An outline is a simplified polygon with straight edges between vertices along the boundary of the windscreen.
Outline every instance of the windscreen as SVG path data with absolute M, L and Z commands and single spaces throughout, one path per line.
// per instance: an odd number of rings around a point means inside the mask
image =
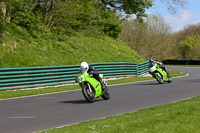
M 83 73 L 88 69 L 81 69 L 80 72 L 81 74 L 85 74 Z
M 153 63 L 150 63 L 149 67 L 153 67 L 155 64 L 155 62 L 151 62 Z

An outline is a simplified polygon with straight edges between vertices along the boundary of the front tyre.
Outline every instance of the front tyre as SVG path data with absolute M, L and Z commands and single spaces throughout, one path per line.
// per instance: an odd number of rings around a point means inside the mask
M 84 85 L 82 88 L 82 91 L 83 95 L 87 101 L 87 102 L 92 103 L 94 102 L 95 98 L 93 92 L 91 92 L 88 85 Z
M 155 74 L 155 78 L 159 84 L 163 84 L 163 80 L 162 79 L 159 75 Z

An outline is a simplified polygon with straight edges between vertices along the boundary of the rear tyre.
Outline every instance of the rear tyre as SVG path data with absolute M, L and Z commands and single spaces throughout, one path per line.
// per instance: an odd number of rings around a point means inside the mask
M 106 85 L 105 91 L 102 96 L 103 99 L 105 100 L 109 100 L 110 98 L 110 94 L 109 94 L 107 86 Z
M 167 82 L 170 83 L 172 83 L 172 81 L 170 77 Z
M 94 102 L 95 98 L 93 92 L 90 92 L 89 87 L 88 85 L 84 85 L 82 89 L 83 96 L 84 96 L 87 101 L 87 102 L 92 103 Z
M 105 92 L 102 96 L 103 99 L 105 100 L 109 100 L 110 99 L 110 95 L 109 92 Z
M 168 73 L 167 78 L 168 76 L 168 81 L 166 82 L 170 83 L 172 82 L 172 81 L 171 77 Z
M 156 74 L 155 73 L 155 78 L 159 84 L 163 84 L 163 81 L 161 77 Z

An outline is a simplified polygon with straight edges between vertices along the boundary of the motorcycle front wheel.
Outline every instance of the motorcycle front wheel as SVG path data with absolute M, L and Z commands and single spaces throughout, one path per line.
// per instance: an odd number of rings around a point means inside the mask
M 163 84 L 163 81 L 161 77 L 156 74 L 155 73 L 155 78 L 159 84 Z
M 91 92 L 88 85 L 84 85 L 82 88 L 82 91 L 83 95 L 87 101 L 87 102 L 92 103 L 93 103 L 95 99 L 94 94 L 92 91 Z

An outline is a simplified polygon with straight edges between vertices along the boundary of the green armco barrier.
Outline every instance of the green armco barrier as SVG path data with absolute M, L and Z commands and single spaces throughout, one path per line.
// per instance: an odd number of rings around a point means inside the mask
M 66 84 L 71 83 L 75 83 L 75 77 L 79 69 L 80 65 L 67 65 L 65 66 L 55 66 L 37 67 L 33 67 L 11 68 L 0 68 L 0 90 L 15 89 L 28 88 L 37 87 L 48 86 Z M 99 72 L 103 74 L 105 78 L 121 77 L 134 76 L 142 76 L 148 73 L 148 62 L 139 63 L 123 62 L 115 62 L 111 63 L 95 63 L 89 64 L 96 68 Z

